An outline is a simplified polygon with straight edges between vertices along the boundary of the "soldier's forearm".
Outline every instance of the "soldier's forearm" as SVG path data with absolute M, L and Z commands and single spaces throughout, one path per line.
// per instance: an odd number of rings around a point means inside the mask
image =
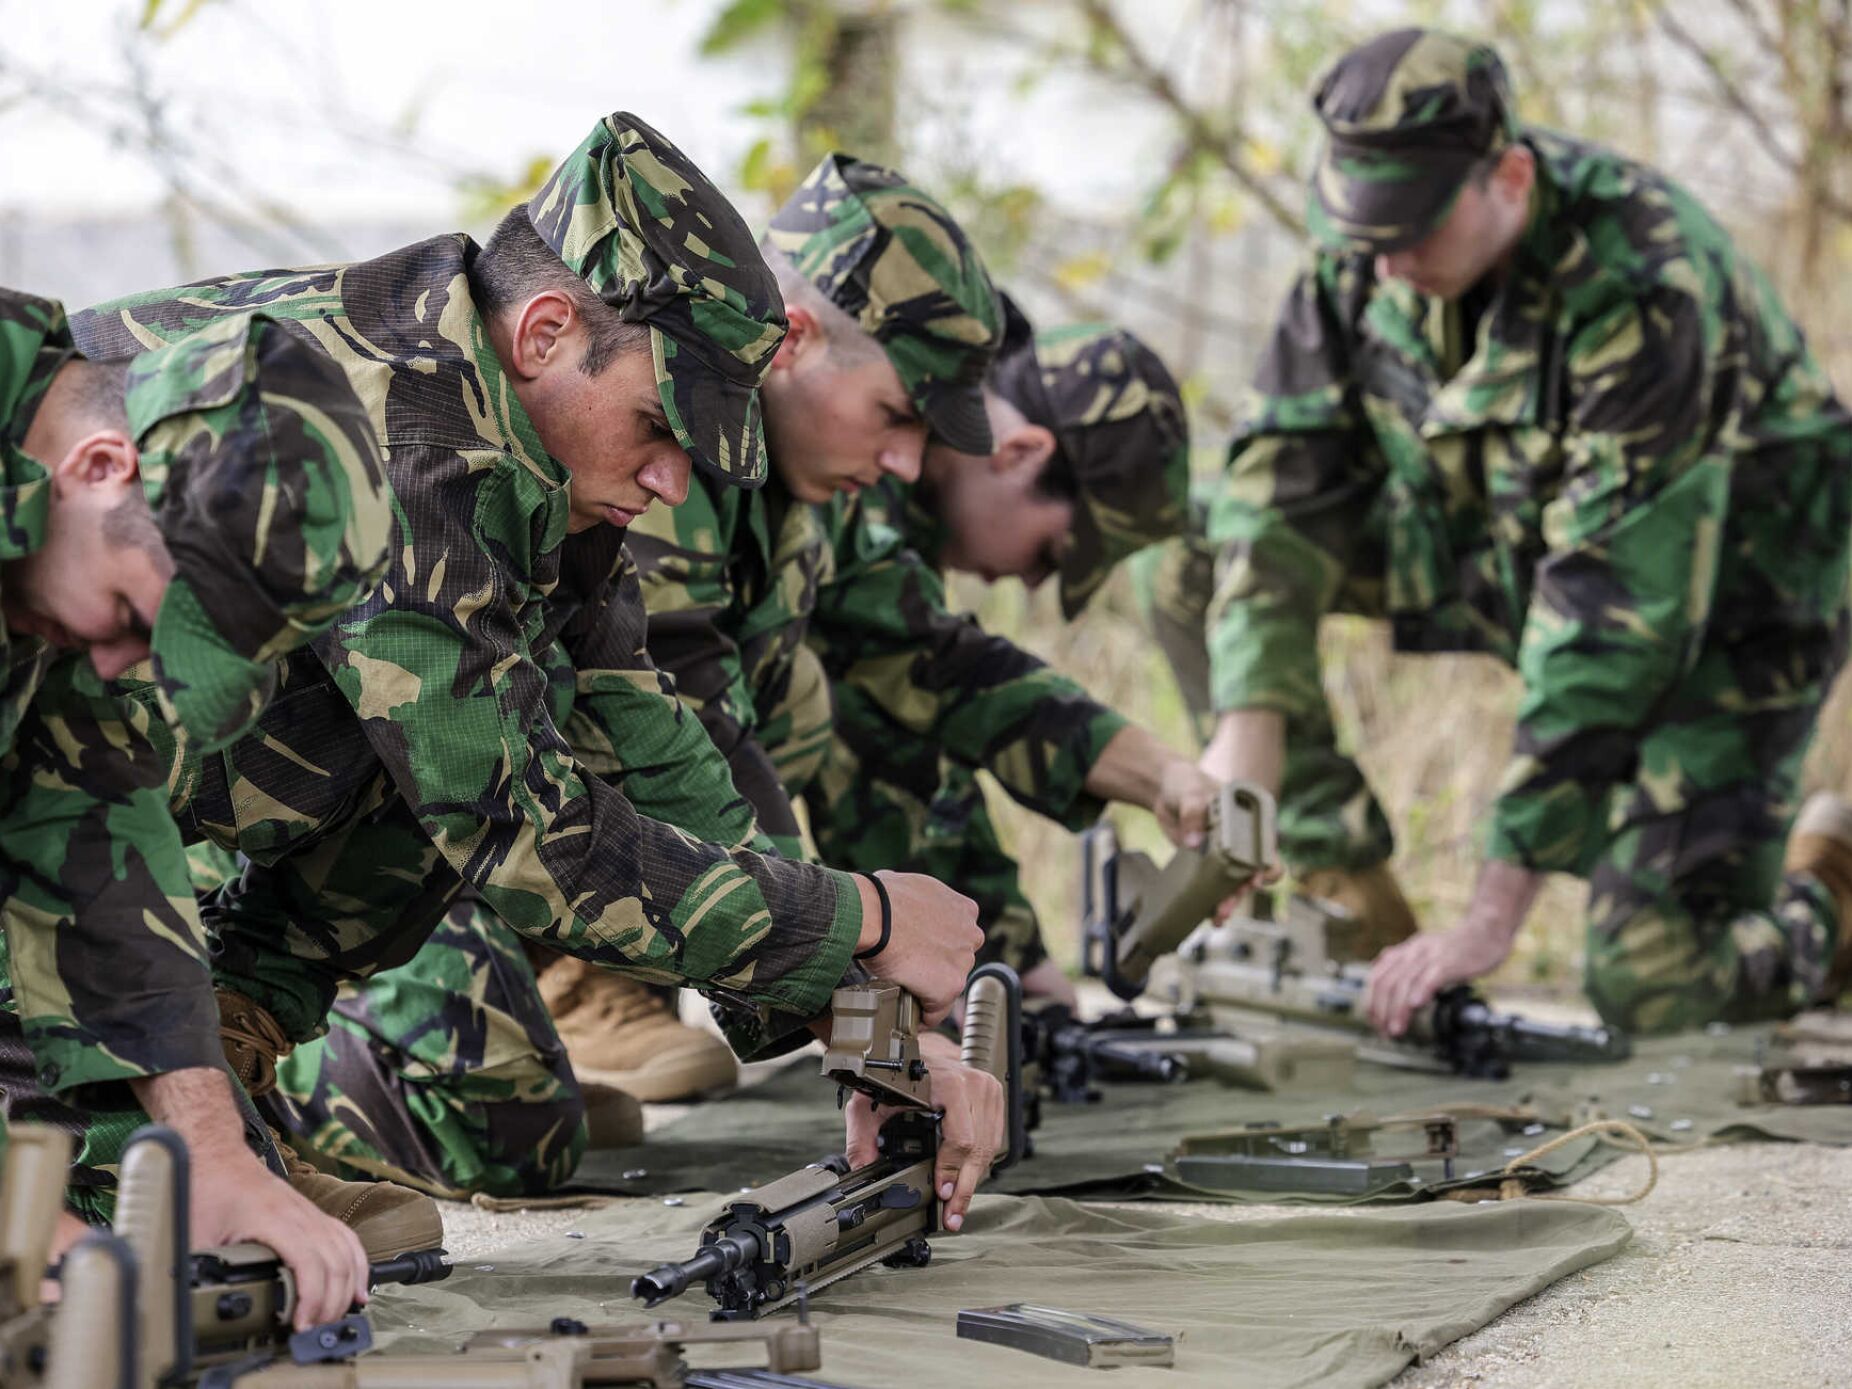
M 1220 716 L 1211 740 L 1199 763 L 1207 774 L 1222 782 L 1244 781 L 1256 784 L 1277 798 L 1282 783 L 1285 752 L 1285 716 L 1277 710 L 1266 708 L 1228 710 Z
M 1465 923 L 1509 944 L 1520 931 L 1545 881 L 1545 875 L 1507 861 L 1489 860 L 1482 866 L 1465 918 Z
M 222 1071 L 201 1066 L 130 1080 L 131 1089 L 154 1123 L 174 1129 L 185 1140 L 196 1165 L 211 1164 L 225 1158 L 253 1158 L 245 1142 L 243 1118 L 231 1089 L 231 1079 Z

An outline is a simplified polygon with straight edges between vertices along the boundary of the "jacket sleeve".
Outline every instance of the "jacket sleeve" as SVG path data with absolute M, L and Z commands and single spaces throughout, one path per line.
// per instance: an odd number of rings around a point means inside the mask
M 635 563 L 626 546 L 611 577 L 594 600 L 579 610 L 559 642 L 573 673 L 573 708 L 565 733 L 581 768 L 618 786 L 639 814 L 671 824 L 702 840 L 732 848 L 770 849 L 769 841 L 759 834 L 751 803 L 735 787 L 729 767 L 693 710 L 679 698 L 674 679 L 651 660 L 646 644 L 647 621 Z
M 1710 617 L 1731 482 L 1731 465 L 1713 438 L 1720 385 L 1698 304 L 1687 294 L 1660 290 L 1596 314 L 1568 340 L 1565 355 L 1567 409 L 1564 483 L 1542 518 L 1546 552 L 1538 564 L 1517 658 L 1523 686 L 1513 751 L 1491 819 L 1487 855 L 1542 871 L 1584 870 L 1600 841 L 1609 789 L 1634 773 L 1641 727 L 1663 716 L 1662 700 L 1695 662 Z
M 1347 575 L 1357 566 L 1359 536 L 1383 480 L 1384 468 L 1360 427 L 1332 278 L 1341 272 L 1322 256 L 1296 281 L 1283 306 L 1242 413 L 1220 492 L 1212 503 L 1208 538 L 1218 551 L 1207 621 L 1211 701 L 1216 713 L 1245 708 L 1272 708 L 1292 717 L 1309 717 L 1323 708 L 1317 644 L 1318 622 L 1332 606 Z
M 522 614 L 538 601 L 530 579 L 544 541 L 535 518 L 545 510 L 528 491 L 544 485 L 521 467 L 434 452 L 394 473 L 417 472 L 419 491 L 401 498 L 415 543 L 396 559 L 378 595 L 345 618 L 317 647 L 401 794 L 444 859 L 516 930 L 597 962 L 673 979 L 707 991 L 808 1016 L 822 1010 L 849 962 L 860 927 L 860 895 L 847 875 L 703 842 L 664 823 L 640 817 L 618 789 L 582 768 L 551 715 L 546 670 L 530 648 Z
M 846 682 L 866 694 L 874 709 L 906 731 L 934 740 L 953 759 L 990 772 L 1017 800 L 1040 813 L 1076 827 L 1096 818 L 1102 804 L 1083 789 L 1087 776 L 1107 744 L 1128 722 L 1007 639 L 986 633 L 971 617 L 949 612 L 940 576 L 903 543 L 897 531 L 869 520 L 859 508 L 839 501 L 826 513 L 833 540 L 834 570 L 821 584 L 810 637 L 832 681 Z
M 164 764 L 147 736 L 149 711 L 108 695 L 83 660 L 68 657 L 52 672 L 15 740 L 14 764 L 0 783 L 0 874 L 5 883 L 4 929 L 13 1007 L 19 1014 L 41 1086 L 51 1094 L 78 1094 L 77 1103 L 119 1108 L 130 1101 L 110 1084 L 190 1067 L 221 1067 L 223 1055 L 204 932 L 194 898 L 180 833 L 168 811 Z

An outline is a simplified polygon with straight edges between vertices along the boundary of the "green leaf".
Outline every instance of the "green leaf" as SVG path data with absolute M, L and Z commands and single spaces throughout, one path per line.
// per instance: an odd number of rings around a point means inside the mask
M 699 53 L 703 56 L 712 56 L 726 52 L 755 35 L 777 20 L 791 15 L 795 9 L 789 0 L 731 0 L 713 20 L 700 42 Z

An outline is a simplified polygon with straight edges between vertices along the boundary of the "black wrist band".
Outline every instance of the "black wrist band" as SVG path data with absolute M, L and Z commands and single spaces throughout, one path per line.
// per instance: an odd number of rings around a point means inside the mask
M 891 903 L 886 888 L 873 873 L 859 873 L 872 884 L 879 899 L 881 911 L 881 926 L 877 941 L 867 949 L 856 952 L 852 958 L 858 961 L 869 959 L 882 953 L 889 945 L 893 924 Z

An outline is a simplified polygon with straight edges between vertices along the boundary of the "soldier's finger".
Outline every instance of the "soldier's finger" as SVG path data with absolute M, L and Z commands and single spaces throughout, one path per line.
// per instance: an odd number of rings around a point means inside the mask
M 953 1194 L 947 1205 L 946 1226 L 953 1231 L 961 1229 L 976 1188 L 987 1174 L 995 1154 L 994 1143 L 977 1140 L 972 1144 L 959 1168 Z
M 320 1322 L 331 1319 L 325 1311 L 331 1271 L 324 1259 L 322 1252 L 312 1241 L 301 1243 L 291 1240 L 292 1248 L 284 1258 L 295 1277 L 297 1295 L 293 1324 L 295 1331 L 303 1331 Z
M 363 1245 L 358 1236 L 351 1227 L 343 1224 L 339 1227 L 345 1249 L 346 1261 L 353 1273 L 354 1291 L 351 1302 L 364 1306 L 370 1299 L 370 1290 L 368 1286 L 369 1262 Z

